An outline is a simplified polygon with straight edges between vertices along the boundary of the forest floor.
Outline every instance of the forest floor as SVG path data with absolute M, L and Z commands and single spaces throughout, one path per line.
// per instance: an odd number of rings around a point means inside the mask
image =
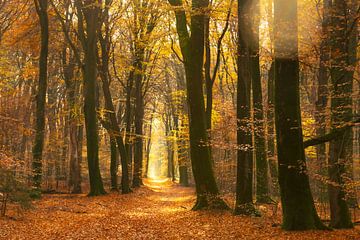
M 123 195 L 116 193 L 111 193 L 105 196 L 88 198 L 84 195 L 69 195 L 65 194 L 53 195 L 44 195 L 42 199 L 35 202 L 32 209 L 24 212 L 22 216 L 18 216 L 15 211 L 9 210 L 7 218 L 0 219 L 0 239 L 144 239 L 258 239 L 302 239 L 360 239 L 360 227 L 350 230 L 322 231 L 294 232 L 285 232 L 279 227 L 280 217 L 273 217 L 269 206 L 262 206 L 263 217 L 257 218 L 234 216 L 229 212 L 190 211 L 195 199 L 193 189 L 177 186 L 165 180 L 145 180 L 145 186 L 128 195 Z

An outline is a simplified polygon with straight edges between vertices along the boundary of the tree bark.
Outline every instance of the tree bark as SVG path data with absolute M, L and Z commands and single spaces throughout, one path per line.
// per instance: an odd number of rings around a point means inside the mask
M 250 51 L 251 26 L 247 14 L 251 1 L 247 0 L 238 0 L 238 49 L 237 59 L 238 71 L 237 94 L 237 142 L 238 146 L 237 157 L 237 171 L 236 194 L 235 214 L 252 215 L 256 213 L 253 203 L 253 152 L 252 129 L 249 123 L 251 122 L 251 72 Z
M 119 154 L 120 154 L 122 170 L 122 175 L 121 186 L 123 195 L 131 192 L 129 180 L 128 165 L 128 156 L 124 142 L 122 137 L 121 132 L 115 110 L 110 89 L 110 83 L 111 77 L 109 73 L 109 66 L 110 38 L 109 13 L 109 8 L 112 3 L 107 0 L 106 3 L 106 7 L 102 15 L 103 17 L 103 24 L 105 28 L 105 32 L 103 36 L 99 34 L 101 50 L 101 54 L 100 69 L 100 76 L 102 80 L 103 85 L 103 89 L 105 104 L 105 108 L 107 112 L 107 122 L 109 125 L 107 129 L 109 133 L 113 145 L 115 140 L 115 147 L 117 146 Z M 114 178 L 117 178 L 117 166 L 115 171 L 114 167 L 118 165 L 113 157 L 111 162 L 112 174 L 112 186 L 117 188 L 117 184 Z M 111 151 L 114 153 L 115 149 Z
M 251 10 L 255 17 L 252 20 L 252 35 L 249 52 L 250 56 L 250 67 L 252 84 L 253 104 L 254 133 L 254 142 L 256 165 L 256 200 L 260 203 L 270 203 L 272 201 L 269 195 L 269 179 L 268 170 L 269 170 L 266 151 L 265 126 L 264 117 L 263 99 L 261 78 L 260 65 L 259 31 L 260 15 L 260 0 L 253 0 Z
M 84 105 L 85 121 L 87 145 L 87 152 L 90 186 L 90 191 L 89 196 L 96 196 L 105 194 L 99 166 L 99 157 L 98 128 L 96 108 L 96 102 L 97 62 L 97 55 L 98 23 L 99 13 L 98 0 L 85 0 L 81 9 L 86 22 L 86 37 L 84 37 L 84 53 L 85 51 L 84 60 Z
M 210 153 L 206 128 L 206 118 L 204 97 L 202 88 L 203 82 L 204 49 L 205 37 L 205 25 L 206 9 L 209 5 L 209 0 L 192 0 L 192 10 L 197 14 L 192 14 L 190 28 L 191 38 L 187 30 L 186 15 L 180 0 L 169 0 L 170 4 L 175 7 L 175 12 L 178 36 L 183 57 L 186 75 L 187 95 L 189 110 L 190 148 L 192 168 L 196 186 L 197 201 L 192 210 L 198 210 L 206 208 L 216 208 L 221 209 L 228 208 L 225 202 L 219 196 L 219 191 L 216 183 L 211 161 Z
M 349 7 L 350 7 L 346 1 L 336 0 L 332 2 L 331 11 L 331 22 L 332 26 L 331 30 L 330 55 L 331 60 L 330 73 L 330 77 L 332 86 L 331 91 L 331 128 L 336 129 L 340 126 L 351 121 L 352 115 L 352 102 L 353 78 L 354 70 L 347 70 L 352 68 L 349 49 L 350 37 L 347 22 Z M 353 226 L 347 202 L 345 186 L 349 172 L 349 167 L 352 163 L 352 150 L 353 145 L 352 138 L 352 128 L 347 128 L 341 133 L 339 137 L 330 142 L 329 157 L 329 174 L 330 182 L 329 186 L 330 206 L 331 219 L 330 226 L 336 228 L 352 228 Z M 356 48 L 351 50 L 356 52 Z
M 33 176 L 33 185 L 37 190 L 41 190 L 42 176 L 42 157 L 44 145 L 45 123 L 46 94 L 47 93 L 48 69 L 48 56 L 49 34 L 48 6 L 47 0 L 34 0 L 35 5 L 37 13 L 39 18 L 41 31 L 41 48 L 39 62 L 39 77 L 37 93 L 36 98 L 36 123 L 35 130 L 36 128 L 34 144 L 32 150 L 33 160 L 32 164 Z
M 143 184 L 142 181 L 143 152 L 143 126 L 144 110 L 143 87 L 142 89 L 143 81 L 143 75 L 142 73 L 143 69 L 143 65 L 145 50 L 143 49 L 139 49 L 139 52 L 136 54 L 137 62 L 134 78 L 135 78 L 135 93 L 136 97 L 135 104 L 135 131 L 134 158 L 133 184 L 132 185 L 134 188 L 139 187 Z
M 274 0 L 275 60 L 275 116 L 277 139 L 279 178 L 280 189 L 283 214 L 283 223 L 282 227 L 286 230 L 295 230 L 324 229 L 325 227 L 318 216 L 315 207 L 310 188 L 309 179 L 307 174 L 305 154 L 303 144 L 303 136 L 301 122 L 299 83 L 298 37 L 297 24 L 297 0 Z

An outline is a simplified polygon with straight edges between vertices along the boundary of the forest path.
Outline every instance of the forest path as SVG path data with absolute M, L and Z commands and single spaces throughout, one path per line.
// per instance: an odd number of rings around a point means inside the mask
M 193 188 L 184 188 L 172 183 L 166 179 L 151 180 L 147 178 L 144 182 L 145 186 L 136 190 L 132 194 L 124 195 L 116 193 L 110 193 L 105 196 L 89 198 L 85 195 L 44 195 L 42 199 L 34 203 L 34 208 L 25 212 L 24 216 L 16 220 L 12 219 L 0 219 L 0 239 L 126 239 L 241 239 L 298 239 L 360 239 L 359 229 L 327 232 L 312 231 L 308 232 L 283 232 L 279 226 L 273 226 L 274 222 L 280 220 L 272 218 L 270 212 L 266 213 L 266 206 L 262 209 L 265 213 L 263 218 L 255 218 L 234 216 L 229 212 L 190 211 L 195 199 Z M 8 216 L 17 216 L 13 211 L 9 211 Z

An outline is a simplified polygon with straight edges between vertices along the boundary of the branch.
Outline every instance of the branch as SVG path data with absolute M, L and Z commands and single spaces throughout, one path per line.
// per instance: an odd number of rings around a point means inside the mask
M 335 129 L 328 133 L 322 136 L 311 139 L 310 140 L 304 141 L 304 148 L 309 148 L 307 147 L 319 145 L 324 143 L 329 142 L 337 138 L 343 134 L 349 129 L 358 125 L 359 125 L 360 121 L 360 118 L 351 122 L 340 128 Z
M 224 38 L 229 27 L 232 8 L 232 7 L 234 0 L 231 0 L 229 8 L 226 19 L 226 23 L 223 30 L 221 35 L 217 43 L 217 54 L 216 63 L 214 68 L 213 75 L 211 79 L 211 84 L 213 85 L 216 79 L 217 73 L 219 69 L 220 65 L 221 57 L 221 50 L 222 42 Z
M 64 19 L 61 15 L 58 8 L 56 6 L 53 1 L 54 0 L 51 0 L 50 3 L 51 4 L 58 19 L 59 20 L 63 31 L 66 39 L 69 45 L 73 52 L 74 52 L 77 63 L 81 68 L 83 67 L 81 59 L 81 56 L 75 44 L 71 38 L 67 25 L 64 21 Z
M 180 46 L 183 57 L 185 61 L 190 58 L 189 47 L 190 35 L 187 28 L 187 24 L 186 13 L 181 0 L 168 0 L 168 1 L 172 7 L 173 5 L 176 18 L 176 26 L 179 39 Z

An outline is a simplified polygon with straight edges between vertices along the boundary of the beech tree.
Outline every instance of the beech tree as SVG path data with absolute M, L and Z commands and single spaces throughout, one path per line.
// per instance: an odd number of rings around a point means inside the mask
M 117 151 L 119 152 L 121 160 L 122 172 L 122 178 L 121 185 L 122 193 L 126 194 L 131 192 L 130 186 L 128 166 L 128 154 L 127 154 L 124 142 L 116 115 L 115 108 L 110 90 L 111 76 L 109 72 L 110 59 L 111 41 L 111 37 L 109 9 L 111 7 L 112 1 L 110 0 L 105 0 L 105 8 L 102 14 L 104 29 L 104 34 L 99 33 L 99 39 L 101 50 L 101 54 L 99 62 L 100 76 L 102 80 L 102 87 L 104 95 L 105 103 L 105 108 L 107 112 L 107 119 L 105 124 L 103 124 L 109 133 L 111 141 L 112 149 L 111 149 L 113 156 L 112 155 L 111 166 L 112 188 L 117 190 L 117 159 L 113 154 L 117 155 Z
M 84 75 L 84 106 L 85 122 L 87 146 L 87 155 L 90 183 L 90 191 L 89 195 L 93 196 L 105 194 L 99 166 L 99 157 L 98 128 L 96 108 L 97 68 L 97 46 L 99 23 L 100 6 L 101 0 L 85 0 L 83 1 L 76 1 L 76 6 L 78 13 L 79 28 L 80 40 L 82 43 L 84 51 L 84 69 L 83 67 Z
M 219 192 L 213 172 L 206 128 L 206 121 L 204 97 L 202 87 L 203 81 L 204 46 L 205 38 L 204 25 L 207 12 L 207 8 L 209 4 L 209 0 L 193 0 L 191 4 L 192 8 L 190 27 L 190 34 L 187 28 L 187 16 L 183 4 L 181 0 L 169 0 L 169 2 L 174 8 L 176 19 L 176 24 L 179 42 L 183 58 L 186 75 L 187 95 L 187 99 L 189 107 L 189 117 L 190 147 L 191 160 L 194 177 L 196 185 L 197 201 L 193 209 L 198 210 L 205 208 L 227 208 L 226 204 L 219 196 Z
M 297 0 L 274 0 L 274 28 L 275 78 L 275 121 L 276 125 L 279 177 L 280 190 L 283 213 L 283 222 L 282 227 L 287 230 L 325 229 L 325 227 L 317 214 L 311 192 L 307 172 L 303 138 L 300 107 L 299 86 L 299 70 L 298 47 L 297 14 Z
M 329 44 L 330 48 L 330 53 L 331 109 L 331 128 L 336 130 L 347 124 L 353 120 L 352 99 L 354 71 L 354 64 L 356 63 L 357 27 L 353 27 L 356 22 L 356 13 L 358 3 L 350 1 L 341 1 L 337 0 L 330 3 L 330 17 L 331 25 L 330 33 L 331 39 Z M 329 186 L 331 221 L 330 226 L 336 228 L 349 228 L 353 227 L 347 201 L 345 186 L 347 180 L 352 174 L 349 172 L 352 171 L 351 165 L 353 146 L 352 128 L 348 128 L 330 142 L 329 159 L 329 177 L 331 182 Z
M 249 125 L 251 114 L 251 77 L 252 77 L 250 69 L 251 65 L 250 58 L 250 48 L 251 40 L 248 38 L 252 35 L 250 19 L 247 15 L 251 2 L 239 0 L 238 3 L 238 48 L 237 57 L 238 71 L 237 94 L 237 142 L 238 146 L 237 165 L 236 203 L 235 208 L 235 214 L 241 214 L 250 215 L 256 213 L 253 203 L 253 152 L 252 131 Z
M 40 36 L 41 42 L 41 46 L 39 62 L 39 77 L 37 89 L 36 102 L 36 122 L 35 127 L 36 131 L 35 135 L 35 139 L 33 147 L 33 164 L 32 162 L 33 170 L 33 185 L 36 189 L 40 191 L 41 187 L 42 177 L 42 157 L 44 145 L 45 123 L 46 94 L 47 93 L 48 69 L 48 59 L 49 37 L 48 3 L 46 0 L 34 0 L 36 11 L 39 18 L 41 32 Z

